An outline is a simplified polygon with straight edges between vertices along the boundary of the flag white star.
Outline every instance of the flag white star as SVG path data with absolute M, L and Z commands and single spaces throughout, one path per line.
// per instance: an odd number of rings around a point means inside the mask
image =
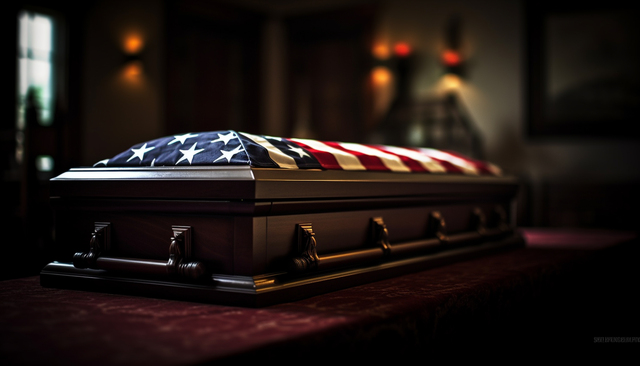
M 191 165 L 194 155 L 195 155 L 205 150 L 201 149 L 195 150 L 197 143 L 196 141 L 189 150 L 180 150 L 180 151 L 183 155 L 176 163 L 176 165 L 182 161 L 186 159 Z
M 144 154 L 149 151 L 155 149 L 155 147 L 151 147 L 147 148 L 147 143 L 144 143 L 144 144 L 141 148 L 137 149 L 131 149 L 134 153 L 127 161 L 127 162 L 137 157 L 142 161 L 144 158 Z
M 105 159 L 103 160 L 102 160 L 93 165 L 94 167 L 100 164 L 102 164 L 106 166 L 107 166 L 107 164 L 109 160 L 110 159 Z
M 231 151 L 220 150 L 220 151 L 222 155 L 213 162 L 215 162 L 221 159 L 226 158 L 228 163 L 229 161 L 230 163 L 231 158 L 236 154 L 242 151 L 243 151 L 241 146 L 237 146 L 236 148 Z
M 168 145 L 173 144 L 179 141 L 182 144 L 184 144 L 186 140 L 186 139 L 198 136 L 198 134 L 194 134 L 186 133 L 188 134 L 174 136 L 174 140 L 168 143 Z
M 211 141 L 211 143 L 222 141 L 225 145 L 226 146 L 229 141 L 234 138 L 235 138 L 235 135 L 233 131 L 232 131 L 227 134 L 218 134 L 218 139 L 214 140 Z
M 299 147 L 293 147 L 290 145 L 286 145 L 290 148 L 288 149 L 298 154 L 301 158 L 305 156 L 310 157 L 305 150 Z

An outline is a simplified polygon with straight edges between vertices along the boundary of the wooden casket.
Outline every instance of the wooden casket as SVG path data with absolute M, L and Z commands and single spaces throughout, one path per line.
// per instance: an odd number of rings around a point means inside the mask
M 262 306 L 293 300 L 448 263 L 523 245 L 523 241 L 514 230 L 517 179 L 502 175 L 496 166 L 442 151 L 277 138 L 230 131 L 220 131 L 167 137 L 147 142 L 90 167 L 72 169 L 50 181 L 51 201 L 55 217 L 56 259 L 41 271 L 42 286 L 125 293 L 242 306 Z

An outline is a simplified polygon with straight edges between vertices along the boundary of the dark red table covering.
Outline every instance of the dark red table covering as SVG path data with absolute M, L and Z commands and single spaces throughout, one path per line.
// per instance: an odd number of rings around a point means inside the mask
M 634 233 L 585 230 L 525 230 L 526 247 L 318 296 L 300 301 L 255 309 L 40 287 L 38 276 L 0 282 L 0 359 L 10 364 L 133 365 L 197 364 L 227 361 L 235 363 L 245 359 L 272 360 L 284 363 L 330 362 L 336 357 L 351 357 L 355 360 L 378 360 L 382 357 L 403 358 L 463 345 L 521 345 L 558 342 L 594 345 L 594 337 L 640 337 L 636 312 L 638 301 L 631 295 L 637 288 L 637 245 Z

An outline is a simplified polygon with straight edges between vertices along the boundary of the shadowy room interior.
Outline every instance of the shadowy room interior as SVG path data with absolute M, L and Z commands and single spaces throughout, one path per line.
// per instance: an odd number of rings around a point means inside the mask
M 9 252 L 2 267 L 1 280 L 35 275 L 52 259 L 53 219 L 48 202 L 48 180 L 72 167 L 87 166 L 131 148 L 133 144 L 171 134 L 228 129 L 275 136 L 448 149 L 497 164 L 505 173 L 519 177 L 521 184 L 517 211 L 519 227 L 591 228 L 637 232 L 639 219 L 640 137 L 635 126 L 640 106 L 640 41 L 636 10 L 631 11 L 615 0 L 595 8 L 582 3 L 555 1 L 307 0 L 112 0 L 74 1 L 23 0 L 3 5 L 2 20 L 5 60 L 12 60 L 5 68 L 1 85 L 6 102 L 1 121 L 3 235 Z

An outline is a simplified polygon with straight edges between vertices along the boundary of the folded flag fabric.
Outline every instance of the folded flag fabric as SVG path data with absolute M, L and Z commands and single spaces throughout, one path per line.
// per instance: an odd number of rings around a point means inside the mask
M 501 169 L 490 163 L 476 160 L 456 153 L 428 148 L 415 148 L 322 141 L 307 139 L 275 137 L 228 130 L 222 131 L 202 132 L 163 137 L 136 145 L 112 158 L 97 162 L 93 167 L 184 166 L 248 165 L 260 168 L 384 171 L 407 173 L 452 173 L 476 175 L 501 175 Z

